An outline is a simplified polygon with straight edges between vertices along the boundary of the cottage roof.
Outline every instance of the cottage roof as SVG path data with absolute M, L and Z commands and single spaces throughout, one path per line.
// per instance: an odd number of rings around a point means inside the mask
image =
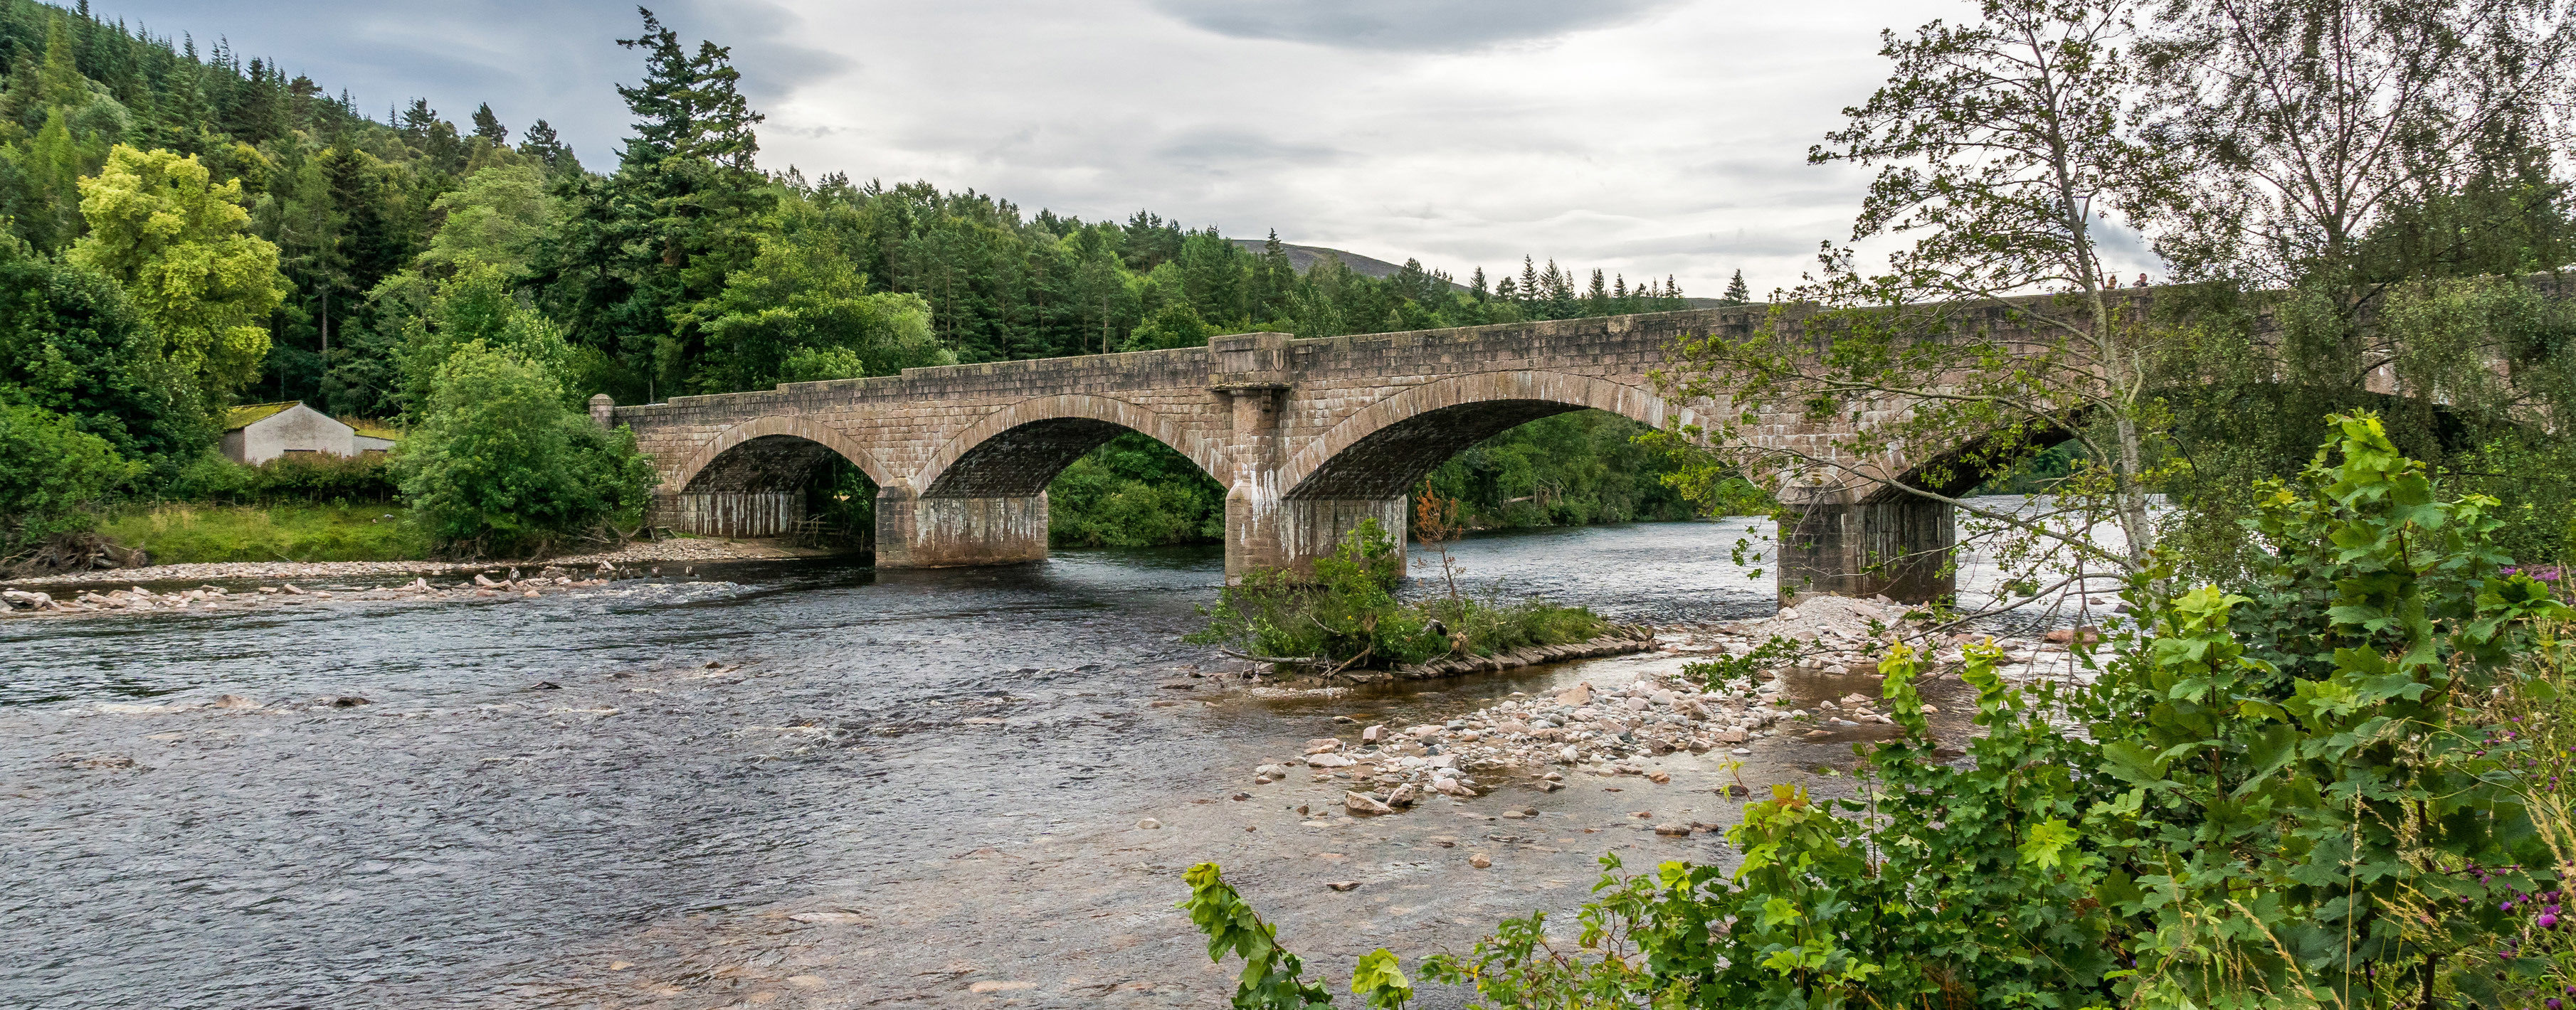
M 238 430 L 301 405 L 300 401 L 281 402 L 235 406 L 228 411 L 224 431 Z

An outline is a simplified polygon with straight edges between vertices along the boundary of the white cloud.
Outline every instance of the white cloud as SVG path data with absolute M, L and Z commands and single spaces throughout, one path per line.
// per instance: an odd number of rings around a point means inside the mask
M 732 45 L 749 91 L 766 114 L 764 164 L 977 190 L 1087 218 L 1120 218 L 1140 208 L 1249 237 L 1275 227 L 1285 239 L 1469 272 L 1516 270 L 1523 253 L 1639 278 L 1675 275 L 1690 292 L 1715 294 L 1739 267 L 1758 292 L 1797 281 L 1821 239 L 1842 239 L 1867 179 L 1851 169 L 1807 166 L 1805 151 L 1883 78 L 1878 30 L 1973 13 L 1964 2 L 1803 5 L 1632 0 L 1583 5 L 1525 0 L 1161 0 L 876 2 L 687 0 L 656 7 L 684 36 Z M 637 60 L 612 40 L 635 33 L 632 6 L 608 0 L 547 4 L 462 0 L 441 6 L 313 1 L 100 0 L 102 14 L 144 18 L 159 32 L 226 33 L 243 53 L 266 53 L 375 109 L 421 93 L 456 120 L 487 99 L 515 127 L 543 115 L 564 130 L 595 169 L 609 163 L 626 120 L 611 85 L 638 76 Z

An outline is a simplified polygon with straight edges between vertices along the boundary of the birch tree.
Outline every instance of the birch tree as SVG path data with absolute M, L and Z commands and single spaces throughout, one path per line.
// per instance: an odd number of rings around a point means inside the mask
M 1877 168 L 1847 244 L 1825 243 L 1818 268 L 1749 335 L 1714 334 L 1687 342 L 1666 384 L 1685 398 L 1727 398 L 1740 412 L 1675 434 L 1711 450 L 1687 479 L 1711 488 L 1718 473 L 1741 472 L 1781 493 L 1801 483 L 1872 486 L 1887 477 L 1905 494 L 1953 505 L 1968 526 L 2012 533 L 1998 557 L 2032 593 L 2050 575 L 2060 587 L 2099 573 L 2125 577 L 2147 571 L 2156 540 L 2147 498 L 2160 458 L 2146 365 L 2157 337 L 2111 271 L 2109 249 L 2126 240 L 2117 223 L 2164 182 L 2166 167 L 2128 134 L 2136 67 L 2121 46 L 2132 30 L 2130 6 L 2121 0 L 1983 0 L 1974 24 L 1929 23 L 1909 35 L 1885 32 L 1882 53 L 1894 64 L 1889 80 L 1809 153 L 1811 162 Z M 2055 487 L 2052 509 L 1998 508 L 1967 499 L 1965 492 L 2061 438 L 2072 438 L 2085 461 Z M 1822 446 L 1752 442 L 1757 407 L 1796 406 L 1810 422 L 1894 415 Z M 1891 246 L 1883 268 L 1866 267 L 1856 244 Z M 1918 462 L 1908 473 L 1885 472 L 1888 459 Z M 2104 522 L 2118 529 L 2117 544 L 2094 536 Z

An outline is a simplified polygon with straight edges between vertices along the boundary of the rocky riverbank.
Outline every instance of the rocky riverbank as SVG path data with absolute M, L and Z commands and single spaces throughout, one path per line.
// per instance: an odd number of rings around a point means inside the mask
M 1588 680 L 1546 695 L 1515 692 L 1506 700 L 1439 720 L 1402 727 L 1351 723 L 1352 733 L 1308 740 L 1303 752 L 1252 768 L 1254 784 L 1268 784 L 1305 771 L 1313 782 L 1346 785 L 1342 806 L 1353 815 L 1378 816 L 1406 812 L 1431 794 L 1471 798 L 1517 780 L 1545 793 L 1561 788 L 1569 773 L 1639 777 L 1657 786 L 1672 782 L 1670 773 L 1650 766 L 1645 759 L 1680 752 L 1748 757 L 1752 741 L 1785 733 L 1810 741 L 1892 734 L 1894 721 L 1878 711 L 1879 696 L 1858 691 L 1814 700 L 1812 711 L 1784 698 L 1784 676 L 1802 672 L 1824 677 L 1873 676 L 1885 645 L 1924 637 L 1927 627 L 1916 610 L 1881 599 L 1814 598 L 1764 619 L 1684 629 L 1667 635 L 1662 647 L 1683 657 L 1752 657 L 1750 676 L 1736 683 L 1714 682 L 1693 665 L 1602 687 Z M 2024 679 L 2079 673 L 2071 630 L 2048 633 L 2042 640 L 2000 639 L 2006 675 Z M 1652 649 L 1658 640 L 1643 628 L 1624 630 L 1615 650 L 1593 643 L 1510 656 L 1495 668 Z M 1985 636 L 1955 633 L 1928 643 L 1936 669 L 1957 664 L 1964 644 Z M 1689 787 L 1743 795 L 1748 787 L 1738 778 L 1723 783 L 1692 783 Z M 1658 832 L 1683 837 L 1707 824 L 1658 824 Z
M 529 576 L 514 568 L 501 569 L 449 567 L 440 575 L 471 574 L 468 580 L 432 583 L 426 575 L 393 587 L 322 586 L 308 579 L 302 587 L 292 580 L 246 588 L 205 585 L 190 589 L 154 591 L 141 585 L 105 590 L 67 590 L 60 593 L 18 589 L 0 590 L 0 617 L 39 618 L 167 611 L 237 612 L 284 609 L 333 602 L 422 602 L 459 599 L 526 599 L 606 586 L 622 579 L 651 578 L 661 574 L 661 567 L 625 568 L 603 563 L 580 575 L 561 566 L 548 566 Z M 682 566 L 681 574 L 693 573 L 693 566 Z
M 109 587 L 192 582 L 261 582 L 306 584 L 419 576 L 459 576 L 551 567 L 569 572 L 599 568 L 603 563 L 621 571 L 636 566 L 786 559 L 824 556 L 834 552 L 790 546 L 776 540 L 732 540 L 709 538 L 676 538 L 659 541 L 640 541 L 612 551 L 525 562 L 495 561 L 454 562 L 421 560 L 362 562 L 222 562 L 151 565 L 0 580 L 0 587 L 60 599 L 76 595 L 56 588 Z M 25 611 L 39 608 L 13 599 L 16 610 Z

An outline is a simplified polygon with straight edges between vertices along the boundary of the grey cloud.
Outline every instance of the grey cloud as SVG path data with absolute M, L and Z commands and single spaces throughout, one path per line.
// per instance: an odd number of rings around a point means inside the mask
M 1206 128 L 1181 131 L 1152 148 L 1154 159 L 1186 166 L 1215 168 L 1288 165 L 1307 166 L 1327 163 L 1341 158 L 1343 151 L 1326 145 L 1294 142 L 1233 128 Z
M 1231 37 L 1301 42 L 1344 48 L 1372 50 L 1446 52 L 1481 49 L 1501 43 L 1546 39 L 1579 30 L 1610 27 L 1677 4 L 1680 0 L 1602 0 L 1581 4 L 1552 0 L 1152 0 L 1156 8 L 1195 27 Z
M 641 78 L 641 58 L 614 43 L 637 34 L 636 4 L 622 0 L 566 0 L 536 3 L 507 0 L 447 0 L 437 4 L 316 0 L 102 0 L 91 7 L 98 16 L 146 26 L 155 36 L 193 35 L 202 52 L 224 38 L 241 57 L 273 57 L 288 74 L 305 74 L 334 92 L 347 88 L 363 112 L 377 116 L 415 97 L 425 97 L 449 119 L 462 123 L 478 103 L 488 102 L 515 131 L 542 117 L 564 134 L 589 166 L 605 167 L 628 128 L 626 112 L 612 85 Z M 848 58 L 804 43 L 801 17 L 772 0 L 664 0 L 647 4 L 687 42 L 703 38 L 731 47 L 747 93 L 758 106 L 848 67 Z

